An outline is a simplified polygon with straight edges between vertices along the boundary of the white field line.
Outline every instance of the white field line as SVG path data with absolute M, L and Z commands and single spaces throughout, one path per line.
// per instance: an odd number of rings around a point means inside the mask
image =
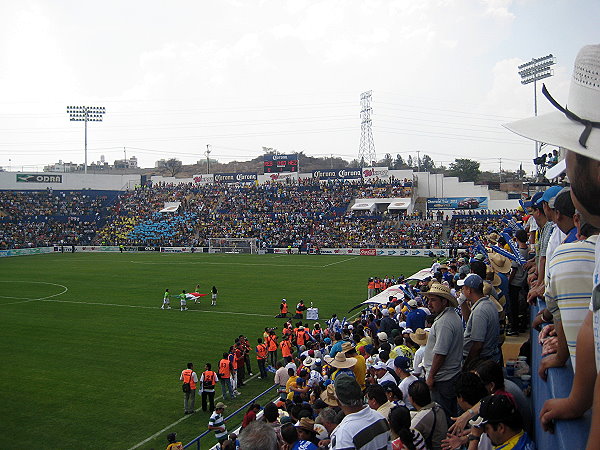
M 118 304 L 95 302 L 74 301 L 53 299 L 41 300 L 47 302 L 68 303 L 73 304 L 94 305 L 116 307 L 136 308 L 145 309 L 161 309 L 160 307 L 156 306 L 126 305 L 122 304 Z M 225 311 L 197 310 L 188 309 L 186 312 L 206 313 L 211 314 L 213 313 L 218 314 L 222 314 L 241 315 L 248 316 L 269 317 L 273 317 L 275 316 L 255 313 L 229 312 Z M 175 311 L 179 310 L 181 308 L 173 307 L 172 310 Z
M 4 303 L 0 303 L 0 306 L 18 304 L 36 301 L 43 301 L 64 294 L 68 291 L 67 287 L 63 285 L 55 283 L 34 281 L 12 281 L 2 280 L 0 283 L 12 283 L 35 284 L 41 284 L 57 286 L 64 288 L 62 292 L 48 296 L 39 298 L 27 298 L 7 296 L 0 296 L 0 298 L 17 299 L 21 299 L 20 301 Z
M 129 448 L 128 450 L 133 450 L 143 445 L 159 436 L 171 428 L 192 416 L 190 415 L 186 415 L 169 425 L 165 427 L 151 436 Z M 244 381 L 248 381 L 255 378 L 259 375 L 256 374 Z M 216 397 L 215 396 L 215 400 L 219 400 L 223 398 L 221 394 L 220 396 Z M 194 411 L 198 411 L 202 408 L 198 408 Z
M 334 265 L 342 263 L 353 260 L 359 257 L 357 256 L 353 256 L 355 257 L 345 259 L 343 260 L 328 264 L 321 266 L 321 268 L 323 268 Z
M 264 263 L 246 263 L 224 262 L 204 262 L 200 261 L 194 262 L 150 262 L 134 261 L 128 261 L 133 264 L 150 265 L 171 265 L 175 264 L 186 265 L 192 265 L 196 264 L 205 265 L 225 265 L 232 266 L 236 265 L 241 266 L 261 266 L 284 267 L 293 267 L 316 268 L 320 268 L 321 266 L 308 265 L 288 264 Z

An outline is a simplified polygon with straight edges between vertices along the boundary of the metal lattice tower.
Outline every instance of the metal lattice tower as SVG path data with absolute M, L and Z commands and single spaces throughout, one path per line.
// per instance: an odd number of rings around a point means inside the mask
M 361 135 L 358 158 L 361 167 L 364 167 L 374 165 L 376 161 L 376 156 L 374 143 L 371 125 L 372 125 L 371 115 L 372 111 L 371 104 L 371 99 L 372 91 L 368 91 L 361 94 Z

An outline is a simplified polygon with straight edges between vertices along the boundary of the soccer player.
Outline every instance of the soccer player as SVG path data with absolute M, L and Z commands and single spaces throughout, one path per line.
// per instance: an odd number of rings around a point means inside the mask
M 171 309 L 170 304 L 170 294 L 169 289 L 166 289 L 163 298 L 163 303 L 161 307 L 161 309 Z
M 183 289 L 181 294 L 179 294 L 181 311 L 183 311 L 188 310 L 187 305 L 186 291 L 184 290 Z
M 216 302 L 218 293 L 217 287 L 213 285 L 212 289 L 211 290 L 211 296 L 212 300 L 211 302 L 211 306 L 216 306 Z

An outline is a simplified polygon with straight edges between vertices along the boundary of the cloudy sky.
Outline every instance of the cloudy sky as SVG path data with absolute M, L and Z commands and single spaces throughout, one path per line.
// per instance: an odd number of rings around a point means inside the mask
M 457 157 L 478 158 L 484 170 L 502 167 L 514 169 L 521 163 L 531 172 L 534 144 L 504 130 L 501 123 L 533 115 L 533 86 L 521 86 L 516 66 L 532 58 L 553 54 L 557 57 L 554 76 L 545 82 L 559 103 L 566 101 L 572 64 L 581 45 L 600 42 L 600 3 L 596 0 L 324 0 L 130 1 L 0 0 L 0 167 L 32 171 L 59 160 L 83 163 L 84 126 L 82 122 L 69 122 L 66 105 L 105 106 L 105 122 L 88 124 L 88 162 L 136 156 L 143 167 L 152 167 L 157 159 L 175 157 L 189 164 L 203 158 L 207 143 L 218 161 L 246 160 L 261 155 L 264 146 L 286 153 L 301 151 L 314 156 L 337 156 L 349 160 L 357 158 L 360 139 L 360 93 L 372 89 L 373 133 L 377 156 L 429 154 L 435 161 L 447 164 Z M 550 110 L 544 98 L 538 101 L 540 113 Z

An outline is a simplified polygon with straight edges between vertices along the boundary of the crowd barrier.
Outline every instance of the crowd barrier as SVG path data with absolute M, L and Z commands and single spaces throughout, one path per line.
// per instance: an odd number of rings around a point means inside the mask
M 545 401 L 552 398 L 564 398 L 569 396 L 574 378 L 573 369 L 569 358 L 565 367 L 559 368 L 552 368 L 548 370 L 547 381 L 542 380 L 537 373 L 542 357 L 542 349 L 538 339 L 539 333 L 536 329 L 532 329 L 531 333 L 532 351 L 531 361 L 532 389 L 532 398 L 534 418 L 534 438 L 538 449 L 585 449 L 591 423 L 591 411 L 587 412 L 582 418 L 573 420 L 560 420 L 556 422 L 554 433 L 545 432 L 541 426 L 539 415 Z M 541 302 L 532 309 L 531 317 L 535 317 L 539 310 L 545 308 L 545 302 Z

